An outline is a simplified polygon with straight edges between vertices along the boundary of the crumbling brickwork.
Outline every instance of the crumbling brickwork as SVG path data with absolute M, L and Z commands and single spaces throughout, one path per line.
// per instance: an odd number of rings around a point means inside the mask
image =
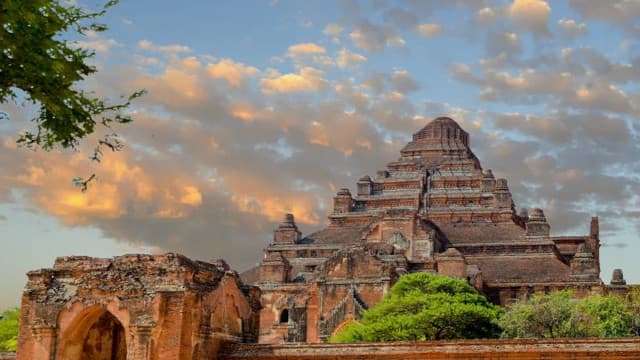
M 106 259 L 83 257 L 66 257 L 57 259 L 52 269 L 31 271 L 22 302 L 18 356 L 18 360 L 83 359 L 107 360 L 122 359 L 211 359 L 210 354 L 215 354 L 221 341 L 252 342 L 257 341 L 259 298 L 259 289 L 242 285 L 238 275 L 221 262 L 214 264 L 193 261 L 176 254 L 159 255 L 129 255 Z

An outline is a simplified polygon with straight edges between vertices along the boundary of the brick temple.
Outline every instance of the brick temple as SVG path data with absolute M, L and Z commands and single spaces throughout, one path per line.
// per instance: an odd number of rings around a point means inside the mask
M 606 291 L 600 278 L 598 217 L 593 217 L 587 235 L 553 237 L 543 211 L 538 208 L 516 211 L 507 180 L 495 177 L 490 169 L 484 169 L 469 145 L 470 135 L 451 118 L 440 116 L 412 135 L 412 139 L 400 152 L 400 157 L 372 176 L 363 176 L 358 180 L 355 194 L 347 188 L 340 189 L 333 199 L 333 208 L 327 228 L 304 236 L 299 231 L 291 214 L 287 214 L 274 233 L 273 241 L 264 251 L 264 258 L 259 266 L 243 274 L 245 281 L 256 285 L 262 290 L 259 341 L 267 343 L 294 342 L 322 342 L 351 320 L 359 318 L 363 311 L 378 303 L 400 275 L 410 272 L 425 271 L 465 279 L 493 302 L 502 305 L 536 294 L 570 288 L 579 296 Z M 624 284 L 620 271 L 611 288 Z
M 23 296 L 17 359 L 219 359 L 230 358 L 298 359 L 369 358 L 374 355 L 387 359 L 426 358 L 519 358 L 526 351 L 534 358 L 557 351 L 572 359 L 575 353 L 636 358 L 640 355 L 639 341 L 551 343 L 518 341 L 450 344 L 419 343 L 414 346 L 370 344 L 357 347 L 324 345 L 282 347 L 284 343 L 322 343 L 348 323 L 360 318 L 364 311 L 376 305 L 400 276 L 410 272 L 431 272 L 464 279 L 495 303 L 503 305 L 554 290 L 572 289 L 577 297 L 595 293 L 626 293 L 627 286 L 620 270 L 615 270 L 610 285 L 604 285 L 600 277 L 598 218 L 593 217 L 587 235 L 553 237 L 542 209 L 516 211 L 506 179 L 496 179 L 490 169 L 483 169 L 469 145 L 469 134 L 449 117 L 439 117 L 420 129 L 400 152 L 400 157 L 372 176 L 363 176 L 357 181 L 355 194 L 345 187 L 336 193 L 327 228 L 302 236 L 291 213 L 284 216 L 259 266 L 238 275 L 224 261 L 196 262 L 178 254 L 152 255 L 128 255 L 107 259 L 83 257 L 59 257 L 52 268 L 31 271 Z M 505 355 L 493 357 L 494 351 Z

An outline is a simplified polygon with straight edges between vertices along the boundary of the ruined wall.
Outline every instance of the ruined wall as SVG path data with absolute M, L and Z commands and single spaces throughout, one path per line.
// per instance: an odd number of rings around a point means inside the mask
M 243 286 L 237 274 L 233 272 L 222 262 L 216 264 L 194 261 L 177 254 L 159 255 L 129 255 L 106 259 L 83 257 L 66 257 L 57 259 L 52 269 L 42 269 L 28 273 L 29 280 L 22 298 L 22 309 L 18 349 L 18 360 L 61 359 L 69 360 L 82 359 L 108 360 L 121 359 L 139 360 L 148 359 L 210 359 L 223 340 L 255 342 L 257 338 L 259 301 L 260 293 L 257 288 Z

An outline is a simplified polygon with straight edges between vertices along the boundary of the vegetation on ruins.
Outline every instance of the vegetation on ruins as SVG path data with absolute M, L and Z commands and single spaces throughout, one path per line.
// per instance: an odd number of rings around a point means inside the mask
M 98 124 L 108 128 L 114 124 L 131 123 L 131 117 L 123 113 L 132 100 L 142 95 L 143 90 L 124 97 L 119 104 L 109 104 L 107 100 L 98 98 L 76 86 L 89 75 L 96 72 L 96 67 L 90 64 L 95 52 L 80 47 L 64 38 L 80 37 L 92 32 L 103 32 L 108 27 L 93 20 L 105 14 L 108 8 L 116 4 L 117 0 L 109 0 L 100 11 L 91 12 L 70 2 L 43 0 L 24 1 L 12 0 L 3 0 L 0 9 L 0 42 L 3 48 L 0 52 L 0 103 L 12 100 L 18 103 L 30 102 L 39 108 L 38 114 L 33 120 L 37 130 L 23 132 L 17 142 L 23 145 L 48 150 L 56 146 L 75 149 L 80 140 L 95 131 Z M 93 158 L 99 162 L 103 146 L 115 151 L 123 146 L 115 134 L 108 134 L 98 142 Z
M 499 322 L 503 330 L 502 338 L 575 338 L 596 337 L 601 338 L 634 336 L 634 319 L 633 302 L 621 297 L 596 295 L 592 295 L 582 299 L 573 299 L 571 291 L 566 290 L 544 295 L 536 295 L 526 302 L 512 304 Z
M 0 320 L 0 351 L 16 351 L 17 346 L 17 342 L 19 323 L 20 313 L 20 309 L 15 308 L 4 311 Z
M 402 276 L 378 305 L 365 312 L 361 322 L 353 322 L 345 326 L 344 330 L 332 337 L 329 341 L 338 343 L 387 341 L 486 338 L 497 338 L 501 331 L 497 321 L 503 310 L 498 306 L 492 304 L 465 281 L 427 273 L 415 273 Z

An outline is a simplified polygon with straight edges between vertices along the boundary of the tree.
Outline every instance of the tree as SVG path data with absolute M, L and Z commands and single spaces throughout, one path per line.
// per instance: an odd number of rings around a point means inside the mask
M 624 337 L 632 335 L 633 315 L 628 303 L 625 299 L 612 296 L 591 295 L 583 299 L 573 299 L 571 291 L 563 290 L 551 294 L 534 296 L 527 302 L 512 304 L 500 320 L 500 324 L 503 329 L 502 337 L 509 338 L 573 338 L 596 337 Z
M 2 315 L 0 319 L 0 351 L 16 351 L 17 345 L 17 340 L 18 334 L 20 313 L 20 309 L 14 308 L 15 309 L 6 310 Z
M 426 273 L 415 273 L 402 276 L 378 305 L 364 313 L 362 321 L 349 324 L 342 331 L 331 338 L 331 342 L 370 342 L 377 341 L 428 340 L 474 338 L 492 338 L 500 336 L 500 329 L 496 321 L 502 312 L 500 307 L 492 304 L 465 281 Z
M 82 36 L 88 31 L 100 32 L 108 29 L 105 25 L 92 21 L 104 14 L 108 8 L 116 4 L 118 0 L 109 0 L 99 12 L 89 12 L 76 5 L 62 5 L 60 0 L 0 0 L 0 43 L 2 47 L 0 54 L 0 104 L 9 100 L 19 100 L 23 97 L 40 108 L 35 119 L 36 131 L 21 133 L 18 142 L 23 145 L 42 148 L 48 150 L 56 146 L 64 148 L 76 148 L 80 140 L 94 132 L 98 124 L 108 128 L 114 124 L 130 123 L 132 118 L 121 112 L 130 106 L 132 100 L 142 95 L 145 91 L 138 91 L 126 97 L 118 104 L 108 104 L 105 100 L 94 97 L 89 93 L 77 88 L 77 84 L 97 69 L 88 63 L 95 53 L 89 50 L 74 47 L 64 36 L 76 34 Z M 94 160 L 100 160 L 101 146 L 106 146 L 112 150 L 119 150 L 122 146 L 115 136 L 110 135 L 99 141 L 94 154 Z
M 603 338 L 618 337 L 629 337 L 633 335 L 634 316 L 629 303 L 623 298 L 609 295 L 607 296 L 593 295 L 578 301 L 577 306 L 578 312 L 582 314 L 586 335 L 590 337 L 599 337 Z
M 633 315 L 633 324 L 632 331 L 636 336 L 640 336 L 640 286 L 629 286 L 629 291 L 627 296 L 627 300 L 629 303 L 630 308 Z

